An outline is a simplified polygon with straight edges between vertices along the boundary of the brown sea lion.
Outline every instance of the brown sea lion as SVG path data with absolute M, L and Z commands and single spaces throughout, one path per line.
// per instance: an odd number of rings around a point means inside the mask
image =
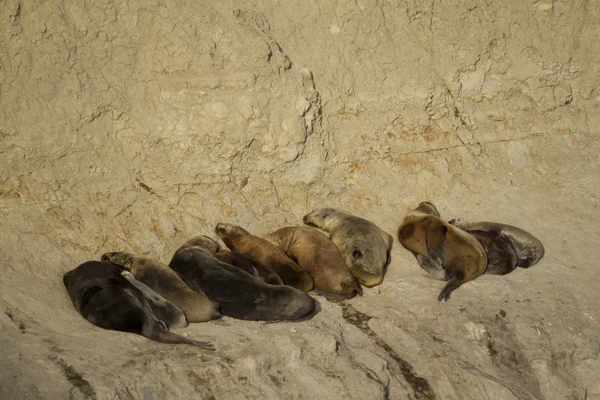
M 207 321 L 221 317 L 219 310 L 219 305 L 211 300 L 205 295 L 197 292 L 189 288 L 187 284 L 167 265 L 159 261 L 143 257 L 137 257 L 130 253 L 124 252 L 110 252 L 102 255 L 101 260 L 108 261 L 122 266 L 133 274 L 135 278 L 166 299 L 180 307 L 186 315 L 188 321 L 194 323 Z
M 263 239 L 253 235 L 241 227 L 229 224 L 221 223 L 216 225 L 215 230 L 217 234 L 230 250 L 240 253 L 250 258 L 255 265 L 260 265 L 270 269 L 276 273 L 283 281 L 287 285 L 306 292 L 311 291 L 314 287 L 314 282 L 313 278 L 285 254 L 283 251 L 273 244 Z
M 393 237 L 369 221 L 344 211 L 331 208 L 323 208 L 311 212 L 303 217 L 303 222 L 307 225 L 315 227 L 329 233 L 329 239 L 337 246 L 351 273 L 363 286 L 372 287 L 382 283 L 388 266 L 391 261 L 391 252 L 393 245 Z
M 259 264 L 254 264 L 250 258 L 242 254 L 224 249 L 220 249 L 214 256 L 221 261 L 237 267 L 269 284 L 276 285 L 284 285 L 284 283 L 280 277 L 273 271 Z
M 312 275 L 317 289 L 351 298 L 358 294 L 363 294 L 360 286 L 347 267 L 339 250 L 329 238 L 315 229 L 302 226 L 284 227 L 266 236 L 265 239 L 278 247 L 304 270 Z
M 510 225 L 493 222 L 484 221 L 480 222 L 468 222 L 458 218 L 449 221 L 450 224 L 468 232 L 476 231 L 485 232 L 492 235 L 496 235 L 510 243 L 516 253 L 517 259 L 517 266 L 523 268 L 528 268 L 538 263 L 543 257 L 545 253 L 545 249 L 540 240 L 528 232 L 520 228 Z
M 197 236 L 187 242 L 176 251 L 169 265 L 174 270 L 178 272 L 189 286 L 196 290 L 202 290 L 207 296 L 221 305 L 221 313 L 238 319 L 271 321 L 286 320 L 295 320 L 305 316 L 315 308 L 315 301 L 307 294 L 288 286 L 269 285 L 253 276 L 232 265 L 220 261 L 214 256 L 220 247 L 217 242 L 206 236 Z
M 421 202 L 417 208 L 407 214 L 398 229 L 398 237 L 401 245 L 414 254 L 420 266 L 432 275 L 436 279 L 449 281 L 438 296 L 438 301 L 448 301 L 452 292 L 465 283 L 476 278 L 484 273 L 487 267 L 487 256 L 482 246 L 473 236 L 462 230 L 455 227 L 440 219 L 440 214 L 434 205 L 429 202 Z
M 123 267 L 109 262 L 89 261 L 64 274 L 63 283 L 77 311 L 91 323 L 104 329 L 135 333 L 141 335 L 158 342 L 174 344 L 178 343 L 194 345 L 204 349 L 214 351 L 212 343 L 189 339 L 170 332 L 166 323 L 157 317 L 152 307 L 152 303 L 145 294 L 130 282 L 122 273 L 127 272 Z

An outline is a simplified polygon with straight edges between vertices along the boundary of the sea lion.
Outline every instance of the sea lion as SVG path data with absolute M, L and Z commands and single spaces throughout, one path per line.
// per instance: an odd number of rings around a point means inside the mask
M 431 274 L 436 279 L 448 281 L 438 296 L 438 301 L 448 301 L 452 292 L 465 283 L 476 278 L 484 273 L 487 267 L 487 256 L 481 244 L 470 234 L 440 219 L 440 214 L 434 205 L 429 202 L 421 202 L 417 208 L 407 214 L 398 229 L 398 238 L 403 247 L 412 252 L 421 267 Z
M 219 311 L 219 305 L 211 300 L 205 295 L 192 290 L 168 265 L 158 261 L 143 257 L 137 257 L 130 253 L 124 252 L 111 252 L 102 254 L 101 261 L 108 261 L 121 266 L 132 273 L 136 280 L 141 282 L 157 293 L 176 305 L 182 309 L 189 322 L 203 322 L 222 317 Z
M 452 225 L 471 233 L 473 231 L 486 232 L 497 236 L 509 242 L 516 253 L 517 259 L 517 266 L 523 268 L 528 268 L 535 265 L 542 259 L 545 254 L 545 249 L 540 240 L 528 232 L 520 228 L 510 225 L 486 221 L 478 222 L 468 222 L 459 218 L 448 221 Z
M 306 315 L 314 309 L 315 301 L 308 295 L 291 287 L 270 285 L 243 271 L 236 267 L 220 261 L 214 256 L 220 247 L 217 242 L 206 236 L 197 236 L 187 242 L 177 250 L 169 264 L 171 268 L 179 273 L 190 287 L 195 290 L 200 289 L 211 299 L 218 302 L 221 306 L 221 313 L 238 319 L 274 321 L 283 320 L 296 320 Z
M 91 323 L 104 329 L 135 333 L 155 341 L 165 343 L 178 343 L 194 345 L 204 349 L 214 351 L 212 343 L 194 340 L 183 337 L 169 331 L 167 324 L 156 316 L 151 303 L 143 292 L 131 283 L 122 273 L 127 271 L 121 266 L 108 262 L 88 261 L 63 275 L 63 283 L 77 311 Z
M 242 254 L 224 249 L 221 248 L 215 255 L 219 260 L 239 268 L 248 273 L 269 284 L 276 285 L 284 285 L 284 283 L 280 277 L 273 271 L 259 264 L 254 264 L 250 258 Z
M 270 269 L 276 273 L 286 285 L 291 286 L 304 292 L 311 291 L 314 287 L 314 280 L 307 272 L 303 272 L 301 267 L 288 257 L 283 251 L 273 244 L 263 239 L 253 235 L 241 227 L 229 224 L 220 223 L 214 228 L 217 234 L 230 250 L 244 255 L 251 259 L 253 263 Z
M 315 227 L 329 233 L 329 238 L 338 248 L 351 274 L 364 286 L 373 287 L 382 283 L 391 259 L 391 252 L 393 245 L 393 237 L 369 221 L 347 212 L 331 208 L 323 208 L 311 212 L 303 217 L 303 222 L 307 225 Z
M 312 275 L 317 289 L 331 293 L 345 296 L 347 298 L 352 298 L 358 294 L 363 294 L 360 286 L 347 267 L 338 248 L 328 237 L 315 229 L 303 226 L 291 226 L 282 228 L 266 236 L 265 239 L 278 247 L 304 270 Z
M 505 275 L 513 271 L 517 268 L 518 256 L 509 240 L 500 236 L 494 232 L 478 230 L 474 230 L 472 231 L 466 231 L 479 241 L 487 255 L 488 265 L 485 274 L 500 275 Z
M 164 298 L 150 288 L 139 281 L 128 271 L 122 271 L 121 275 L 127 279 L 130 283 L 140 290 L 149 302 L 152 310 L 158 319 L 166 323 L 169 328 L 176 328 L 187 327 L 189 324 L 182 309 L 173 303 Z

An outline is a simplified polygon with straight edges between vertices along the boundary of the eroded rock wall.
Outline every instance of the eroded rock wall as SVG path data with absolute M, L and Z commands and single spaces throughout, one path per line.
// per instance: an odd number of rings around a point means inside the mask
M 358 1 L 354 2 L 184 1 L 4 1 L 0 10 L 0 304 L 0 398 L 201 398 L 511 399 L 600 398 L 599 374 L 597 261 L 599 164 L 598 149 L 600 62 L 600 8 L 595 1 Z M 159 345 L 135 336 L 96 329 L 75 313 L 60 281 L 64 272 L 107 251 L 126 250 L 167 261 L 176 248 L 194 234 L 211 234 L 216 222 L 234 222 L 260 234 L 300 221 L 304 212 L 330 204 L 368 217 L 393 234 L 404 213 L 424 198 L 433 201 L 445 216 L 496 220 L 523 226 L 546 244 L 546 256 L 538 266 L 503 277 L 484 277 L 459 289 L 445 306 L 434 301 L 443 284 L 427 277 L 396 241 L 386 283 L 341 306 L 317 295 L 322 311 L 309 322 L 278 324 L 231 321 L 231 328 L 201 323 L 184 331 L 212 340 L 218 349 L 213 356 L 180 346 Z

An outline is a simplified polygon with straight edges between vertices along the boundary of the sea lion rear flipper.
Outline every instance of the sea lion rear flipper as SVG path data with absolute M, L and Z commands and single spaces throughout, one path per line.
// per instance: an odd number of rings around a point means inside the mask
M 446 239 L 447 227 L 438 222 L 430 224 L 427 230 L 425 239 L 429 258 L 433 266 L 437 269 L 443 268 L 444 255 Z
M 209 351 L 215 351 L 213 344 L 209 342 L 197 341 L 198 340 L 189 339 L 171 332 L 167 331 L 156 331 L 150 338 L 154 340 L 162 343 L 177 344 L 188 344 L 196 346 Z
M 438 297 L 438 301 L 441 302 L 447 302 L 450 298 L 452 292 L 458 288 L 462 284 L 459 279 L 455 278 L 453 278 L 446 284 L 440 293 Z

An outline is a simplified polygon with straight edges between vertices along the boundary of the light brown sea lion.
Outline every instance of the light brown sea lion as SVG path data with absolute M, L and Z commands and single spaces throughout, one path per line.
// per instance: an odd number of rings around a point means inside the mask
M 253 235 L 241 227 L 229 224 L 221 223 L 216 225 L 215 230 L 217 234 L 230 250 L 240 253 L 250 258 L 255 265 L 260 265 L 270 269 L 276 273 L 283 281 L 287 285 L 306 292 L 311 291 L 314 287 L 314 282 L 313 278 L 285 254 L 283 251 L 273 244 L 263 239 Z
M 133 274 L 135 278 L 166 299 L 180 307 L 185 314 L 189 322 L 203 322 L 222 317 L 219 311 L 219 305 L 211 300 L 205 295 L 192 290 L 169 266 L 159 261 L 143 257 L 137 257 L 130 253 L 124 252 L 110 252 L 102 255 L 101 260 L 108 261 L 122 266 Z
M 284 283 L 280 277 L 273 271 L 259 264 L 254 264 L 250 258 L 242 254 L 224 249 L 220 249 L 215 255 L 217 259 L 239 268 L 252 275 L 269 284 L 276 285 L 284 285 Z
M 351 273 L 363 286 L 372 287 L 382 283 L 391 259 L 391 252 L 393 245 L 393 237 L 371 222 L 347 212 L 331 208 L 323 208 L 311 212 L 303 217 L 303 222 L 307 225 L 315 227 L 329 233 L 329 239 L 337 246 Z
M 480 222 L 468 222 L 462 219 L 459 218 L 449 221 L 450 224 L 468 232 L 477 231 L 495 235 L 509 242 L 516 253 L 517 259 L 517 266 L 523 268 L 528 268 L 538 263 L 543 257 L 545 253 L 545 249 L 540 240 L 528 232 L 520 228 L 510 225 L 493 222 L 484 221 Z
M 212 343 L 194 340 L 183 337 L 169 331 L 167 324 L 156 315 L 151 302 L 144 293 L 131 283 L 122 273 L 127 271 L 121 266 L 109 262 L 89 261 L 64 274 L 63 283 L 77 311 L 91 323 L 104 329 L 135 333 L 141 335 L 158 342 L 174 344 L 178 343 L 194 345 L 204 349 L 214 351 Z
M 303 317 L 310 313 L 315 307 L 315 301 L 309 295 L 291 287 L 282 285 L 270 285 L 234 266 L 220 261 L 214 256 L 220 247 L 217 242 L 206 236 L 197 236 L 184 244 L 177 250 L 169 264 L 171 268 L 179 273 L 190 287 L 196 290 L 202 290 L 207 296 L 221 305 L 221 311 L 226 315 L 237 319 L 274 321 L 283 320 L 295 320 Z
M 313 228 L 300 226 L 282 228 L 266 236 L 265 239 L 278 247 L 304 270 L 312 275 L 317 289 L 351 298 L 358 294 L 362 295 L 362 291 L 356 279 L 351 275 L 339 250 L 331 240 L 325 235 Z
M 417 208 L 407 214 L 398 229 L 398 237 L 401 245 L 414 254 L 420 266 L 432 275 L 436 279 L 449 281 L 438 296 L 438 301 L 448 301 L 452 292 L 466 282 L 474 279 L 483 274 L 487 267 L 487 256 L 482 246 L 473 236 L 462 230 L 455 227 L 440 219 L 440 214 L 434 205 L 429 202 L 421 202 Z

